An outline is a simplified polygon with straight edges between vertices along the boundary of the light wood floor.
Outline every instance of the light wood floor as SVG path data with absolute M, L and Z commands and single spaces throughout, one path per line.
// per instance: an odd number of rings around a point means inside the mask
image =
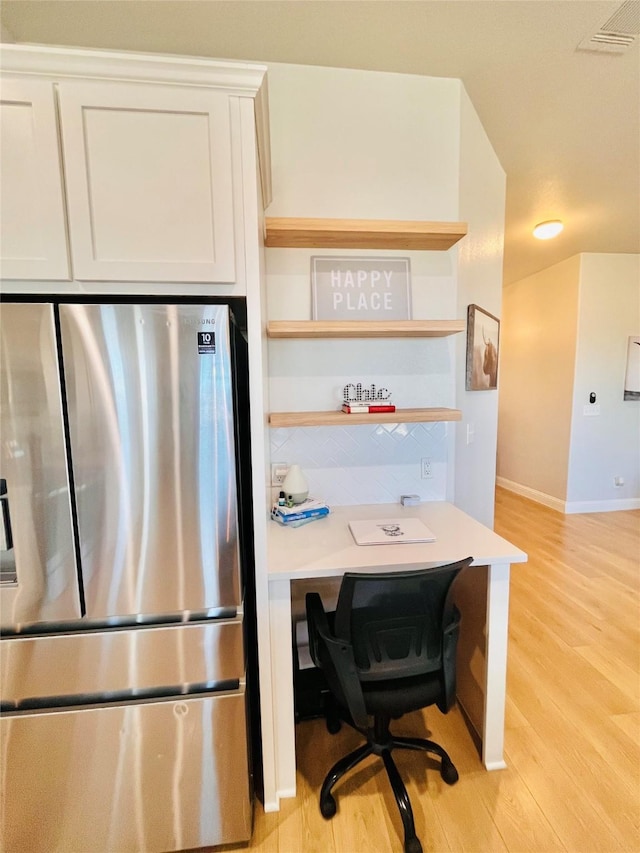
M 622 512 L 566 516 L 503 490 L 497 490 L 496 531 L 530 554 L 528 563 L 512 567 L 506 746 L 507 770 L 489 773 L 484 770 L 457 708 L 444 717 L 435 708 L 403 718 L 396 726 L 398 733 L 424 735 L 428 730 L 448 749 L 461 775 L 458 784 L 448 788 L 419 753 L 394 753 L 412 800 L 418 834 L 425 851 L 472 851 L 476 853 L 564 851 L 587 853 L 598 851 L 640 851 L 640 619 L 639 596 L 640 552 L 640 512 Z M 335 760 L 358 744 L 358 734 L 346 729 L 331 737 L 320 720 L 297 726 L 298 797 L 283 801 L 280 813 L 265 814 L 258 805 L 250 850 L 265 853 L 383 853 L 402 850 L 400 819 L 380 759 L 373 759 L 337 786 L 338 814 L 328 822 L 319 815 L 318 793 L 324 774 Z

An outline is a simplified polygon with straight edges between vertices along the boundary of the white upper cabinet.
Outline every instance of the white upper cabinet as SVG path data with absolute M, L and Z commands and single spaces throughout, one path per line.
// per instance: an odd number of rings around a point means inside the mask
M 220 292 L 246 293 L 248 260 L 259 247 L 261 233 L 256 204 L 263 210 L 270 202 L 270 164 L 266 66 L 196 58 L 26 45 L 3 44 L 0 56 L 0 229 L 0 278 L 30 282 L 67 280 L 69 291 L 87 281 L 97 293 L 112 281 L 146 292 L 157 283 L 220 284 Z
M 4 278 L 66 280 L 70 279 L 60 156 L 57 127 L 54 86 L 51 82 L 23 79 L 3 79 L 0 100 L 0 246 L 1 250 L 0 275 Z
M 62 81 L 58 84 L 70 237 L 74 276 L 77 280 L 231 282 L 235 280 L 235 259 L 230 100 L 228 93 L 209 89 L 112 82 Z

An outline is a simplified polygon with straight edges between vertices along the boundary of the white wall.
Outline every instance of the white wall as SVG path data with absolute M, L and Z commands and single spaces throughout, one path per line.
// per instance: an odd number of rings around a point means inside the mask
M 463 238 L 477 245 L 493 241 L 492 263 L 501 266 L 502 216 L 504 205 L 504 178 L 459 80 L 301 66 L 269 65 L 273 199 L 267 215 L 383 219 L 460 220 L 460 139 L 462 118 L 466 134 L 479 138 L 464 149 L 479 152 L 477 167 L 488 171 L 488 180 L 478 175 L 465 183 L 466 199 L 478 190 L 475 223 L 486 230 L 482 237 Z M 287 429 L 272 429 L 271 460 L 302 465 L 313 493 L 333 504 L 395 502 L 403 492 L 416 492 L 423 500 L 454 499 L 453 461 L 456 423 Z M 456 406 L 456 378 L 464 374 L 464 336 L 437 339 L 314 341 L 269 341 L 270 402 L 274 411 L 337 409 L 343 386 L 354 379 L 391 388 L 397 407 Z M 458 249 L 443 252 L 398 252 L 411 259 L 413 318 L 444 319 L 465 318 L 467 297 L 481 279 L 469 276 L 461 304 L 458 294 Z M 268 319 L 310 319 L 310 256 L 336 252 L 268 249 L 267 253 Z M 467 502 L 472 515 L 493 496 L 493 476 L 473 486 L 482 496 Z M 420 458 L 430 456 L 435 478 L 420 479 Z M 494 308 L 500 289 L 499 274 L 491 276 L 489 309 Z M 338 254 L 356 256 L 395 253 L 352 251 Z M 472 468 L 482 453 L 480 445 L 468 465 Z M 487 429 L 495 448 L 495 423 Z M 469 179 L 472 158 L 464 159 Z M 491 221 L 481 213 L 489 206 Z
M 564 512 L 602 511 L 640 506 L 639 466 L 640 403 L 623 401 L 623 386 L 628 336 L 640 333 L 640 257 L 636 255 L 578 255 L 505 288 L 503 310 L 498 447 L 498 483 Z M 601 413 L 598 417 L 585 416 L 591 390 L 595 392 Z M 614 476 L 624 476 L 625 486 L 614 487 Z
M 451 143 L 458 135 L 460 82 L 456 80 L 344 69 L 274 64 L 268 66 L 272 156 L 273 202 L 268 211 L 269 216 L 312 216 L 323 217 L 448 220 L 457 218 L 457 147 Z
M 640 401 L 624 401 L 623 393 L 628 336 L 640 334 L 640 256 L 628 254 L 583 254 L 581 258 L 580 303 L 567 494 L 567 511 L 597 511 L 603 509 L 622 509 L 640 505 Z M 584 406 L 590 411 L 589 392 L 595 392 L 600 416 L 584 416 Z M 614 477 L 624 477 L 624 486 L 616 487 Z
M 476 304 L 500 318 L 502 298 L 502 272 L 506 178 L 465 89 L 462 89 L 459 173 L 459 218 L 469 223 L 469 232 L 459 247 L 457 316 L 465 318 L 468 304 Z M 465 391 L 466 339 L 461 335 L 457 341 L 456 393 L 459 407 L 463 410 L 463 422 L 457 426 L 455 446 L 455 504 L 489 527 L 493 528 L 498 408 L 498 390 L 469 392 Z
M 501 333 L 500 389 L 497 470 L 499 481 L 505 485 L 526 487 L 532 496 L 559 509 L 566 496 L 576 350 L 580 263 L 576 256 L 504 288 Z

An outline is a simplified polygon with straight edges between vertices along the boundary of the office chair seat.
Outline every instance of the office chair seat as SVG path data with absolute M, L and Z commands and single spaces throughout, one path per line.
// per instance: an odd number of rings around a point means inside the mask
M 387 713 L 391 716 L 398 717 L 407 713 L 424 708 L 436 702 L 443 690 L 442 680 L 438 678 L 428 678 L 422 675 L 402 679 L 400 684 L 398 679 L 374 682 L 366 682 L 362 684 L 363 693 L 367 714 L 372 716 L 378 713 Z
M 367 739 L 365 743 L 341 759 L 329 771 L 320 790 L 320 811 L 327 820 L 336 815 L 337 805 L 332 790 L 340 778 L 371 754 L 382 758 L 403 823 L 405 853 L 421 853 L 422 847 L 416 835 L 412 807 L 405 787 L 391 754 L 397 748 L 431 753 L 440 759 L 440 773 L 445 784 L 453 785 L 458 779 L 458 773 L 448 754 L 439 744 L 424 738 L 403 737 L 391 734 L 390 723 L 404 714 L 435 704 L 445 714 L 455 702 L 455 664 L 460 615 L 451 598 L 451 586 L 458 573 L 473 561 L 470 557 L 459 562 L 435 568 L 406 572 L 372 574 L 346 573 L 343 578 L 335 612 L 326 614 L 318 593 L 307 593 L 306 603 L 311 655 L 316 665 L 323 670 L 342 719 L 360 732 Z M 339 729 L 334 714 L 329 712 L 326 725 L 332 733 Z

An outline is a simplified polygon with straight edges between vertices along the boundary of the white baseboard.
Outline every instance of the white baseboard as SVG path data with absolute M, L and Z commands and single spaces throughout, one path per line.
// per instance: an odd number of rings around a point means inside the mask
M 640 509 L 640 499 L 636 498 L 595 501 L 580 501 L 568 502 L 515 482 L 501 477 L 496 477 L 496 484 L 501 487 L 565 514 L 594 513 Z
M 565 512 L 566 514 L 587 513 L 596 513 L 616 511 L 635 510 L 640 508 L 640 499 L 628 498 L 630 499 L 619 499 L 603 501 L 587 501 L 567 502 Z
M 496 477 L 496 484 L 501 487 L 534 501 L 542 504 L 562 513 L 566 513 L 565 506 L 565 502 L 561 500 L 534 489 L 501 477 Z

